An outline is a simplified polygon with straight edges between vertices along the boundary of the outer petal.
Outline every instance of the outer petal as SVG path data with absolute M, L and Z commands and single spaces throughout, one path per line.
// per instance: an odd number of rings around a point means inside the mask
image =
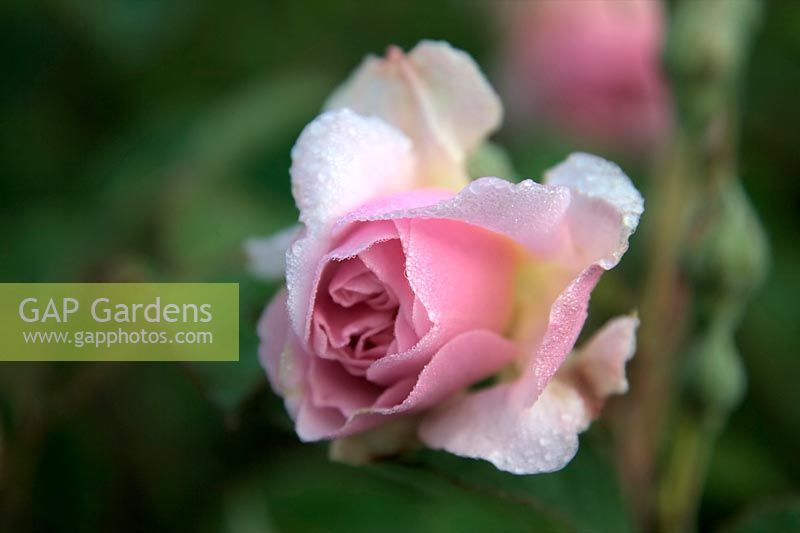
M 259 358 L 261 365 L 265 370 L 271 386 L 274 391 L 282 396 L 286 393 L 279 379 L 280 358 L 286 347 L 290 333 L 288 317 L 286 306 L 286 290 L 281 290 L 274 297 L 263 313 L 258 324 L 258 334 L 260 339 L 259 352 Z
M 313 284 L 320 260 L 330 244 L 330 227 L 335 220 L 365 202 L 406 188 L 411 181 L 413 173 L 413 162 L 408 139 L 392 127 L 376 118 L 364 118 L 347 109 L 322 114 L 306 127 L 292 150 L 292 165 L 291 169 L 293 193 L 300 212 L 300 218 L 307 230 L 293 243 L 286 255 L 286 272 L 289 314 L 292 326 L 300 338 L 305 338 L 305 323 Z
M 453 197 L 437 197 L 434 202 L 420 205 L 407 205 L 393 197 L 371 202 L 354 211 L 337 222 L 335 232 L 341 231 L 353 222 L 396 219 L 443 219 L 463 221 L 503 235 L 518 243 L 534 256 L 544 260 L 557 258 L 571 244 L 564 240 L 565 220 L 571 199 L 570 190 L 564 187 L 548 187 L 528 180 L 515 184 L 499 178 L 487 177 L 473 181 Z
M 558 296 L 551 308 L 546 331 L 538 347 L 532 355 L 531 360 L 532 371 L 527 371 L 519 382 L 520 388 L 524 392 L 526 405 L 532 405 L 559 369 L 574 346 L 587 316 L 588 305 L 591 293 L 600 277 L 602 271 L 598 266 L 594 265 L 585 270 Z
M 444 42 L 422 41 L 407 56 L 397 47 L 390 47 L 385 58 L 368 57 L 347 81 L 332 96 L 325 107 L 329 109 L 348 107 L 360 113 L 380 117 L 406 133 L 412 140 L 421 164 L 418 186 L 444 186 L 459 188 L 468 182 L 464 166 L 466 154 L 498 127 L 502 119 L 502 107 L 498 97 L 470 56 Z
M 398 207 L 392 197 L 371 202 L 352 212 L 337 223 L 337 230 L 355 221 L 407 218 L 443 218 L 471 223 L 504 235 L 519 243 L 538 259 L 572 266 L 577 273 L 595 262 L 607 270 L 617 263 L 628 247 L 628 238 L 636 228 L 644 207 L 644 200 L 629 179 L 618 166 L 599 157 L 582 153 L 576 153 L 547 173 L 545 186 L 528 179 L 516 184 L 497 178 L 481 178 L 472 182 L 452 198 L 441 200 L 432 205 L 413 208 Z
M 266 371 L 270 384 L 275 392 L 282 396 L 287 409 L 292 418 L 296 418 L 305 394 L 305 379 L 308 363 L 306 354 L 289 328 L 289 322 L 287 310 L 287 296 L 285 290 L 281 290 L 275 296 L 264 312 L 258 324 L 258 334 L 260 339 L 259 350 L 259 358 L 262 366 Z
M 616 165 L 599 157 L 584 153 L 574 153 L 569 156 L 566 161 L 549 170 L 545 176 L 545 183 L 552 185 L 561 185 L 571 188 L 576 194 L 570 211 L 571 227 L 578 248 L 585 250 L 587 255 L 599 255 L 598 262 L 604 269 L 609 269 L 616 265 L 628 247 L 628 238 L 635 230 L 644 208 L 644 201 L 641 195 L 621 169 Z M 609 249 L 613 252 L 608 257 L 603 254 Z M 605 231 L 598 231 L 598 224 L 602 224 Z
M 584 399 L 595 415 L 600 411 L 606 397 L 613 394 L 622 394 L 628 391 L 628 383 L 624 371 L 626 362 L 634 355 L 636 342 L 635 333 L 640 321 L 634 316 L 624 316 L 611 320 L 600 330 L 581 348 L 579 356 L 569 361 L 558 375 L 580 387 Z
M 420 427 L 420 437 L 430 447 L 443 449 L 458 455 L 489 460 L 499 469 L 518 474 L 531 474 L 558 470 L 567 464 L 578 449 L 578 434 L 586 429 L 608 394 L 625 391 L 624 364 L 632 356 L 635 349 L 635 329 L 639 321 L 630 316 L 613 320 L 601 329 L 578 355 L 556 375 L 533 405 L 527 404 L 525 386 L 531 375 L 518 382 L 495 387 L 464 396 L 427 417 Z
M 319 116 L 304 129 L 292 150 L 292 165 L 290 169 L 293 195 L 300 212 L 300 219 L 310 230 L 328 224 L 369 200 L 408 188 L 413 180 L 413 164 L 410 141 L 400 132 L 380 119 L 363 117 L 347 109 L 324 113 Z

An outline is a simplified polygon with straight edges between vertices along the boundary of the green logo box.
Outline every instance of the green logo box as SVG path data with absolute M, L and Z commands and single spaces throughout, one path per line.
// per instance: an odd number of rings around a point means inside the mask
M 0 283 L 0 361 L 239 361 L 239 286 L 235 283 Z

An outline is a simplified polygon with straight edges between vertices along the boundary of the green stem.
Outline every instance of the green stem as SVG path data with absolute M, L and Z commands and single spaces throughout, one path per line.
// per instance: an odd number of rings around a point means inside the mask
M 689 174 L 695 179 L 699 210 L 687 205 L 683 211 L 693 218 L 693 240 L 687 240 L 682 258 L 694 265 L 692 295 L 694 347 L 681 360 L 686 375 L 680 397 L 675 398 L 675 420 L 663 472 L 657 482 L 656 515 L 659 531 L 676 532 L 693 531 L 710 460 L 716 443 L 731 411 L 740 401 L 744 385 L 744 374 L 732 339 L 749 292 L 747 284 L 730 284 L 726 281 L 743 275 L 736 268 L 757 265 L 749 271 L 757 272 L 760 258 L 738 253 L 729 246 L 731 228 L 748 229 L 757 225 L 757 220 L 751 224 L 749 207 L 744 196 L 732 197 L 730 191 L 737 188 L 738 96 L 746 49 L 752 35 L 759 5 L 754 1 L 709 0 L 705 2 L 683 0 L 677 7 L 671 45 L 672 62 L 684 113 L 685 139 L 689 147 Z M 760 238 L 757 230 L 751 234 L 743 231 L 739 239 Z
M 723 419 L 710 413 L 694 414 L 682 411 L 676 423 L 675 433 L 665 477 L 662 482 L 658 496 L 658 504 L 660 512 L 659 530 L 668 533 L 683 533 L 695 530 L 695 518 L 714 445 L 724 424 Z
M 708 287 L 690 277 L 683 267 L 693 261 L 693 254 L 702 254 L 691 245 L 724 215 L 710 208 L 736 179 L 738 82 L 759 7 L 755 0 L 683 0 L 677 4 L 670 32 L 669 59 L 681 112 L 681 123 L 667 157 L 661 160 L 648 201 L 649 216 L 644 218 L 649 247 L 647 273 L 641 306 L 640 346 L 631 368 L 631 392 L 619 419 L 619 464 L 632 506 L 642 530 L 687 531 L 693 528 L 708 464 L 716 441 L 732 406 L 719 395 L 699 393 L 700 402 L 689 405 L 676 392 L 677 365 L 684 365 L 687 333 L 708 342 L 706 349 L 735 350 L 729 342 L 736 325 L 729 320 L 714 320 L 720 307 L 706 304 L 720 295 L 707 293 Z M 736 366 L 736 356 L 727 354 L 701 360 L 704 368 Z M 703 334 L 723 323 L 728 324 L 719 337 L 707 338 Z M 663 470 L 658 469 L 664 443 L 669 445 Z M 674 433 L 664 434 L 673 412 Z M 738 383 L 732 377 L 728 384 L 732 391 Z M 741 293 L 732 299 L 740 306 Z M 735 377 L 738 367 L 727 374 Z M 700 379 L 699 389 L 708 385 Z
M 687 190 L 693 185 L 689 175 L 692 150 L 686 135 L 679 135 L 654 180 L 654 190 L 648 202 L 651 222 L 645 228 L 648 246 L 648 266 L 643 297 L 640 305 L 642 325 L 638 335 L 639 346 L 630 370 L 631 389 L 625 401 L 625 410 L 621 412 L 621 425 L 618 460 L 631 506 L 641 527 L 647 528 L 651 520 L 655 478 L 661 431 L 669 409 L 674 360 L 686 327 L 687 286 L 681 278 L 679 266 L 687 223 Z

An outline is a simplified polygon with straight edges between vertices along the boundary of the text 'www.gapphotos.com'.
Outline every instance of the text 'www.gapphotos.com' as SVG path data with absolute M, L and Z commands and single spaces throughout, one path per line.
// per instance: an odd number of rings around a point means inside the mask
M 150 331 L 143 329 L 139 331 L 127 331 L 120 329 L 115 331 L 83 331 L 69 332 L 47 331 L 22 331 L 23 339 L 26 344 L 66 344 L 81 348 L 86 346 L 101 347 L 110 347 L 115 345 L 136 344 L 176 344 L 180 345 L 191 344 L 213 344 L 213 333 L 209 331 L 180 331 L 173 333 L 162 331 Z

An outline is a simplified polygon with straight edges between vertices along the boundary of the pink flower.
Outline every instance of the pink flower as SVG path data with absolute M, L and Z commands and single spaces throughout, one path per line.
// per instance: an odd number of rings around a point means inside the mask
M 642 149 L 651 148 L 664 138 L 671 125 L 669 99 L 660 59 L 664 30 L 664 17 L 661 3 L 657 0 L 591 0 L 572 2 L 543 0 L 535 2 L 508 3 L 509 30 L 504 61 L 506 84 L 514 113 L 524 117 L 538 116 L 572 134 L 599 143 Z
M 303 226 L 286 253 L 286 286 L 267 308 L 259 326 L 261 360 L 274 391 L 283 397 L 301 440 L 342 439 L 399 419 L 411 421 L 424 443 L 461 455 L 483 458 L 510 472 L 529 473 L 559 469 L 577 450 L 577 436 L 597 414 L 606 395 L 625 391 L 624 363 L 633 353 L 636 318 L 620 317 L 607 326 L 580 352 L 568 359 L 586 316 L 589 297 L 602 272 L 619 262 L 644 206 L 640 195 L 617 166 L 587 154 L 575 154 L 548 173 L 545 186 L 528 180 L 517 185 L 492 176 L 469 182 L 464 169 L 465 154 L 479 145 L 501 120 L 500 102 L 470 57 L 444 43 L 422 42 L 407 55 L 391 48 L 386 59 L 369 58 L 332 97 L 327 110 L 304 129 L 292 152 L 292 185 Z M 257 271 L 274 271 L 274 254 L 287 239 L 285 233 L 274 240 L 250 244 Z M 490 376 L 506 376 L 494 386 L 470 393 L 469 386 Z

